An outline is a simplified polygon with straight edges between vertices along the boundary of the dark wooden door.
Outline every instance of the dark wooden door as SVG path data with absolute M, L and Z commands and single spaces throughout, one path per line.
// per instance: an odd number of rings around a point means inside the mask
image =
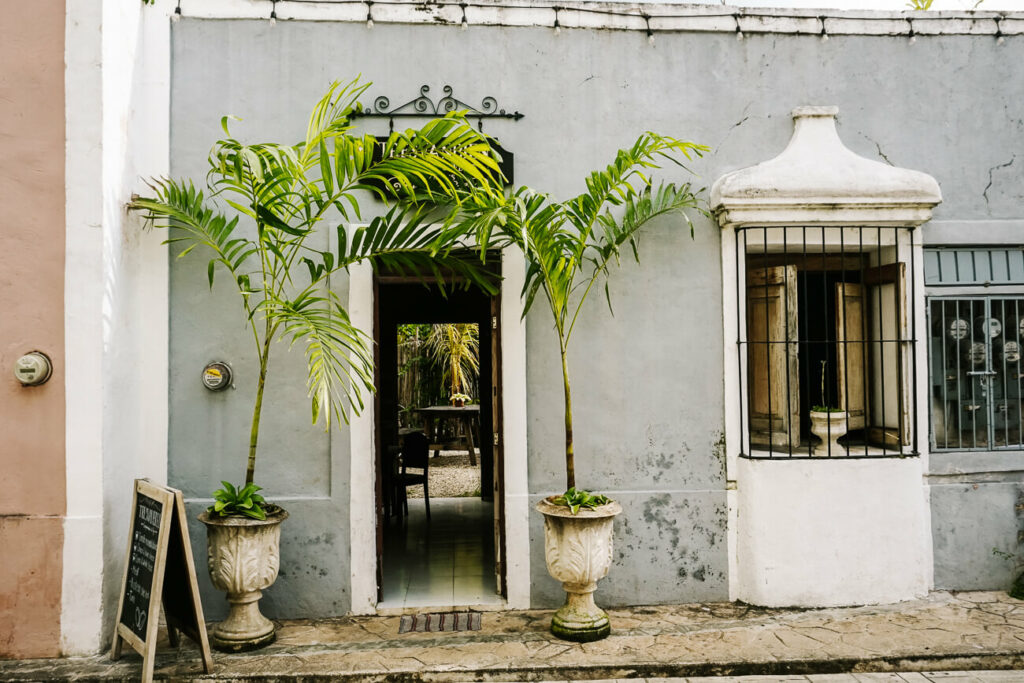
M 494 504 L 494 539 L 496 590 L 502 597 L 507 595 L 504 527 L 505 523 L 505 502 L 504 493 L 502 419 L 501 382 L 501 332 L 500 295 L 491 297 L 491 315 L 490 319 L 491 335 L 491 420 L 492 434 L 480 438 L 489 438 L 493 451 L 493 472 L 492 476 Z

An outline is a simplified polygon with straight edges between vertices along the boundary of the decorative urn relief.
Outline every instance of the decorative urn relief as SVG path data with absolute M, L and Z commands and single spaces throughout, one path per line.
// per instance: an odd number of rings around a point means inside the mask
M 221 651 L 238 652 L 260 648 L 273 642 L 276 638 L 275 625 L 259 611 L 259 602 L 263 590 L 273 584 L 277 577 L 280 563 L 280 525 L 288 516 L 287 511 L 281 510 L 264 520 L 236 517 L 213 517 L 205 510 L 198 518 L 207 528 L 209 574 L 215 587 L 227 593 L 230 609 L 227 619 L 215 626 L 210 633 L 211 644 Z
M 838 443 L 838 439 L 846 435 L 847 431 L 847 413 L 843 411 L 810 411 L 811 432 L 820 439 L 821 443 L 815 445 L 812 455 L 821 457 L 828 456 L 840 456 L 848 454 L 846 448 Z
M 541 500 L 535 508 L 544 515 L 545 533 L 545 556 L 549 575 L 562 582 L 566 595 L 566 603 L 553 615 L 551 630 L 554 635 L 567 640 L 586 642 L 602 639 L 610 634 L 610 624 L 607 613 L 595 604 L 593 597 L 597 582 L 608 574 L 613 557 L 612 537 L 614 517 L 622 511 L 621 505 L 613 502 L 590 509 L 580 509 L 577 514 L 572 514 L 568 507 Z

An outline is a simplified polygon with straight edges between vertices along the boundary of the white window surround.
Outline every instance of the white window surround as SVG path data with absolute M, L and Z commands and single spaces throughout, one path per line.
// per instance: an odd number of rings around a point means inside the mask
M 785 150 L 773 159 L 723 175 L 711 187 L 711 207 L 721 229 L 723 299 L 725 420 L 729 514 L 730 598 L 766 605 L 830 605 L 886 602 L 922 595 L 932 584 L 927 492 L 918 487 L 927 468 L 927 444 L 922 440 L 921 459 L 739 461 L 742 434 L 740 378 L 745 364 L 739 354 L 739 287 L 744 255 L 737 253 L 736 228 L 757 227 L 766 251 L 776 249 L 792 228 L 823 226 L 854 227 L 895 226 L 912 228 L 898 248 L 921 265 L 923 249 L 917 228 L 930 219 L 932 210 L 942 199 L 937 182 L 925 173 L 894 167 L 859 156 L 844 146 L 835 128 L 836 106 L 803 106 L 793 110 L 794 134 Z M 917 342 L 918 365 L 912 388 L 919 396 L 927 396 L 926 336 L 921 332 Z M 923 266 L 912 271 L 917 330 L 925 330 Z M 888 515 L 848 514 L 859 502 L 874 508 L 882 493 Z M 804 523 L 809 512 L 828 521 L 817 535 Z M 927 411 L 918 410 L 916 430 L 927 435 Z M 840 586 L 821 583 L 820 576 L 847 577 Z M 837 250 L 838 244 L 825 244 L 826 250 Z M 780 494 L 789 502 L 780 506 Z
M 842 143 L 835 128 L 836 106 L 803 106 L 793 109 L 794 133 L 785 150 L 773 159 L 722 175 L 711 187 L 710 204 L 721 229 L 726 410 L 727 478 L 733 481 L 741 431 L 739 412 L 730 408 L 739 405 L 740 363 L 736 341 L 739 337 L 737 307 L 737 260 L 735 230 L 740 227 L 765 227 L 766 231 L 752 231 L 751 237 L 760 236 L 768 250 L 781 247 L 794 228 L 818 226 L 919 226 L 931 218 L 931 211 L 942 199 L 937 182 L 925 173 L 891 166 L 856 155 Z M 914 271 L 914 289 L 918 298 L 918 330 L 924 328 L 923 266 Z M 915 262 L 923 264 L 921 239 L 914 240 Z M 830 230 L 828 249 L 839 247 L 838 233 Z M 910 243 L 900 245 L 901 252 L 910 254 Z M 926 364 L 920 362 L 918 372 L 920 383 Z M 925 358 L 925 347 L 918 348 L 919 358 Z

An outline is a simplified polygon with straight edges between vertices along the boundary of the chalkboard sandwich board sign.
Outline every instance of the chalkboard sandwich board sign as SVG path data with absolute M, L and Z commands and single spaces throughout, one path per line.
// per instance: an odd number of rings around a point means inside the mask
M 120 658 L 122 645 L 126 642 L 143 656 L 143 683 L 152 682 L 160 608 L 163 607 L 170 643 L 176 648 L 180 632 L 199 644 L 205 672 L 209 673 L 213 668 L 186 523 L 184 501 L 181 491 L 157 485 L 145 479 L 137 479 L 135 483 L 124 573 L 111 653 L 112 660 Z

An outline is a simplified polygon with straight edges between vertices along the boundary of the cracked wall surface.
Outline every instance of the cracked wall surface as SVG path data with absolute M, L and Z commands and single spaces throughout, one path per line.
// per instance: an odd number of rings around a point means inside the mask
M 245 117 L 233 129 L 249 139 L 302 137 L 306 111 L 331 81 L 361 75 L 374 83 L 367 97 L 386 94 L 396 103 L 428 83 L 436 93 L 446 84 L 472 104 L 493 95 L 503 107 L 526 114 L 521 121 L 486 120 L 483 128 L 515 154 L 515 179 L 563 198 L 582 190 L 582 178 L 647 129 L 716 146 L 712 153 L 690 164 L 701 188 L 723 173 L 772 157 L 784 148 L 792 132 L 791 109 L 804 104 L 838 105 L 839 136 L 856 153 L 934 175 L 946 199 L 935 211 L 937 221 L 1015 220 L 1020 216 L 1023 164 L 1002 165 L 1024 144 L 1017 65 L 1024 62 L 1024 40 L 997 45 L 991 36 L 919 36 L 914 45 L 901 36 L 835 36 L 825 44 L 816 36 L 664 33 L 652 45 L 634 32 L 507 28 L 378 24 L 372 31 L 356 23 L 185 19 L 173 25 L 172 166 L 175 174 L 200 175 L 223 113 Z M 573 374 L 578 484 L 608 493 L 622 502 L 626 512 L 616 521 L 615 562 L 597 595 L 607 605 L 727 599 L 726 486 L 719 443 L 723 425 L 722 355 L 720 244 L 718 230 L 698 215 L 693 239 L 680 221 L 659 220 L 642 235 L 639 267 L 627 256 L 609 280 L 614 317 L 598 294 L 581 316 L 569 358 Z M 273 495 L 311 498 L 291 505 L 280 580 L 268 594 L 272 616 L 293 616 L 299 608 L 333 613 L 347 608 L 348 553 L 346 473 L 350 462 L 344 425 L 333 439 L 310 427 L 298 353 L 276 359 L 273 409 L 268 412 L 261 468 Z M 209 296 L 202 262 L 172 263 L 170 483 L 199 498 L 223 475 L 238 479 L 242 448 L 235 437 L 251 410 L 243 383 L 251 351 L 233 341 L 238 323 L 225 281 Z M 564 488 L 559 360 L 551 325 L 539 306 L 527 318 L 528 482 L 533 500 Z M 540 518 L 530 513 L 532 603 L 547 607 L 560 599 L 560 588 L 543 570 Z M 195 375 L 214 354 L 237 364 L 240 391 L 218 396 L 202 392 Z M 385 133 L 387 121 L 365 121 L 362 129 Z M 201 530 L 193 530 L 197 557 L 203 557 Z M 680 181 L 687 176 L 670 169 L 659 176 Z

